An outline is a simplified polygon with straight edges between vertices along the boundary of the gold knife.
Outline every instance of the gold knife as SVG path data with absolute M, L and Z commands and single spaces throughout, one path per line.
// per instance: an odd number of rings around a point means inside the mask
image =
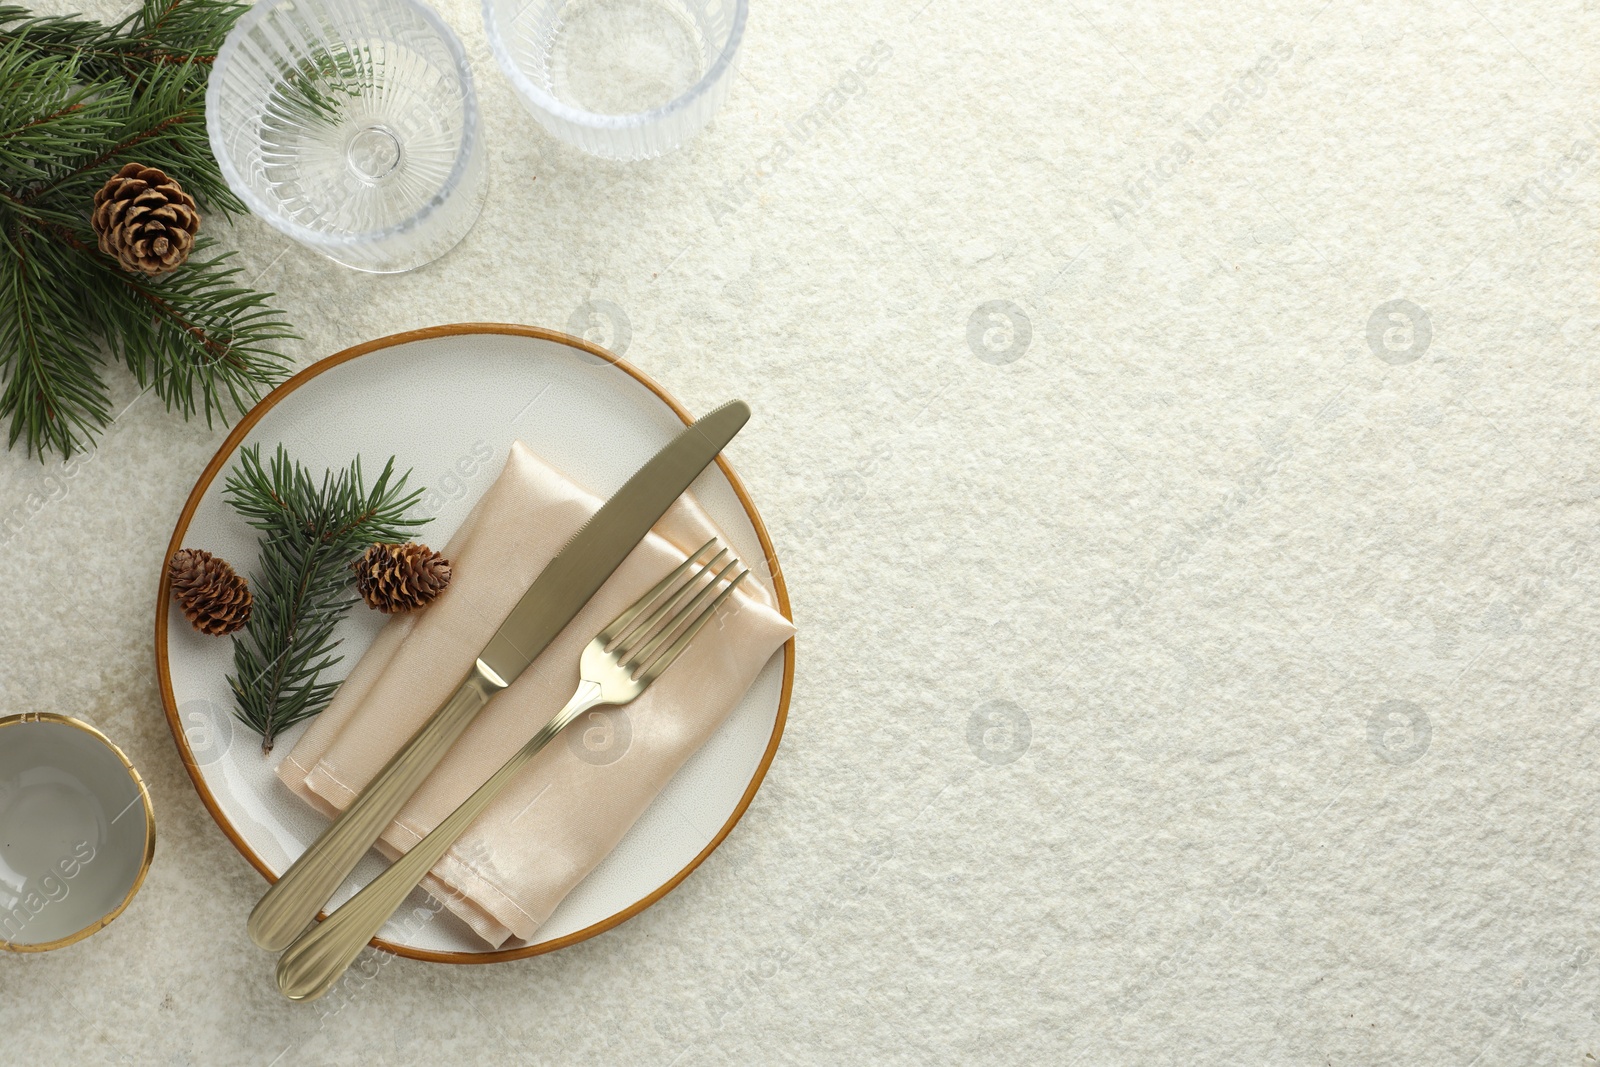
M 492 696 L 512 683 L 581 609 L 671 505 L 747 422 L 750 412 L 745 402 L 732 400 L 686 428 L 632 476 L 569 541 L 538 576 L 489 641 L 456 691 L 390 760 L 350 805 L 262 897 L 249 918 L 248 931 L 255 944 L 275 952 L 284 949 L 306 928 L 413 793 Z

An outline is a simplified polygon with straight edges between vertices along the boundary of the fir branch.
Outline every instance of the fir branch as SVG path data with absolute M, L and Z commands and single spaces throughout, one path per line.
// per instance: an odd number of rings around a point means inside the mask
M 43 456 L 46 448 L 67 456 L 87 448 L 95 430 L 109 420 L 109 400 L 99 373 L 100 358 L 79 309 L 73 305 L 72 294 L 81 287 L 81 264 L 23 222 L 4 235 L 0 248 L 0 351 L 10 355 L 3 363 L 5 390 L 0 396 L 0 418 L 10 419 L 8 448 L 25 439 L 27 451 Z
M 69 161 L 82 153 L 84 143 L 96 143 L 119 126 L 117 110 L 128 102 L 128 91 L 97 94 L 93 86 L 79 84 L 77 61 L 34 57 L 17 43 L 0 46 L 0 114 L 0 174 L 15 199 L 23 199 L 31 184 L 44 182 L 63 172 Z
M 102 370 L 107 349 L 185 418 L 204 410 L 208 423 L 245 410 L 286 373 L 287 361 L 275 345 L 295 336 L 268 298 L 241 283 L 240 270 L 203 240 L 190 261 L 174 273 L 153 278 L 125 273 L 99 251 L 88 221 L 94 194 L 123 163 L 136 162 L 173 174 L 204 208 L 228 216 L 246 210 L 226 184 L 210 151 L 203 104 L 209 61 L 245 6 L 225 0 L 144 0 L 140 8 L 113 26 L 78 17 L 36 17 L 23 7 L 0 4 L 0 379 L 0 418 L 9 422 L 9 442 L 40 456 L 88 449 L 109 419 Z
M 146 0 L 140 8 L 112 27 L 77 16 L 34 16 L 28 9 L 13 5 L 0 5 L 0 44 L 21 39 L 33 52 L 58 59 L 77 56 L 83 63 L 85 77 L 94 80 L 117 79 L 135 81 L 155 67 L 192 62 L 204 66 L 212 63 L 225 35 L 247 6 L 222 0 Z
M 202 259 L 215 245 L 202 238 L 186 270 L 151 280 L 121 271 L 107 257 L 93 257 L 99 275 L 94 306 L 102 332 L 142 386 L 151 385 L 170 410 L 177 410 L 186 418 L 202 410 L 208 425 L 245 411 L 277 378 L 280 365 L 271 343 L 295 336 L 277 311 L 264 303 L 269 296 L 238 285 L 239 268 L 225 265 L 234 253 L 221 253 Z
M 89 153 L 79 158 L 48 182 L 29 191 L 25 199 L 31 202 L 49 197 L 65 204 L 88 204 L 107 177 L 126 162 L 135 161 L 180 176 L 186 190 L 194 194 L 203 206 L 219 208 L 230 215 L 245 210 L 221 177 L 211 154 L 204 122 L 204 79 L 195 77 L 193 68 L 186 65 L 153 70 L 140 81 L 137 92 L 129 90 L 120 111 L 121 120 Z
M 211 64 L 229 28 L 248 9 L 249 5 L 221 0 L 144 0 L 141 9 L 114 28 L 113 33 L 144 46 L 142 50 L 129 48 L 142 59 L 154 65 L 161 65 L 176 57 L 202 64 Z
M 369 490 L 365 485 L 359 456 L 346 470 L 325 472 L 319 489 L 308 470 L 290 458 L 281 443 L 267 468 L 262 465 L 258 445 L 244 448 L 225 485 L 225 498 L 239 515 L 261 532 L 259 564 L 251 579 L 253 606 L 247 628 L 233 639 L 235 672 L 228 680 L 236 698 L 238 718 L 262 735 L 263 752 L 269 752 L 281 731 L 323 710 L 339 684 L 320 680 L 324 671 L 342 661 L 334 631 L 357 599 L 352 592 L 350 565 L 371 542 L 403 540 L 406 532 L 430 520 L 407 518 L 405 513 L 423 491 L 404 492 L 409 473 L 395 478 L 393 456 Z
M 108 28 L 101 23 L 78 16 L 35 16 L 26 8 L 15 5 L 0 5 L 0 44 L 7 45 L 21 43 L 40 58 L 77 58 L 93 52 L 97 43 L 108 34 Z

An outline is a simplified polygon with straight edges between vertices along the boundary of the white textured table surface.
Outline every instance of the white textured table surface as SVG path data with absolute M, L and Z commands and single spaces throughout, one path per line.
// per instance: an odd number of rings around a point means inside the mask
M 590 1063 L 1587 1064 L 1600 1057 L 1600 820 L 1596 816 L 1600 475 L 1596 69 L 1600 5 L 1579 2 L 975 3 L 755 3 L 739 81 L 715 126 L 679 154 L 632 167 L 600 163 L 551 144 L 494 69 L 472 4 L 441 5 L 475 56 L 492 152 L 492 196 L 477 229 L 450 257 L 408 277 L 344 272 L 250 221 L 228 236 L 303 331 L 302 363 L 383 333 L 464 319 L 589 326 L 697 411 L 737 394 L 757 415 L 730 453 L 774 532 L 801 633 L 789 730 L 763 790 L 728 842 L 676 892 L 612 933 L 534 961 L 470 969 L 391 960 L 352 997 L 300 1007 L 281 1000 L 243 922 L 263 883 L 218 831 L 181 770 L 152 673 L 151 610 L 162 554 L 180 504 L 223 433 L 183 423 L 118 377 L 124 411 L 90 460 L 67 471 L 0 454 L 0 691 L 4 711 L 51 709 L 89 717 L 123 744 L 150 781 L 161 830 L 149 883 L 123 918 L 87 942 L 44 956 L 0 959 L 0 1059 L 7 1063 L 270 1064 Z M 830 124 L 802 140 L 790 125 L 819 105 Z

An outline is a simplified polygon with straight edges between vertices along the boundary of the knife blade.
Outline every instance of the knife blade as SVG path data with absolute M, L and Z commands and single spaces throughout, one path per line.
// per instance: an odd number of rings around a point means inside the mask
M 643 466 L 583 525 L 544 568 L 493 635 L 458 688 L 352 802 L 263 896 L 251 913 L 247 930 L 256 945 L 275 951 L 285 948 L 306 928 L 413 793 L 493 695 L 513 683 L 598 590 L 657 521 L 749 419 L 749 406 L 735 399 L 688 426 Z
M 559 554 L 548 564 L 484 648 L 479 660 L 508 684 L 513 682 L 594 594 L 648 530 L 746 422 L 750 411 L 742 401 L 731 401 L 684 429 L 676 439 L 643 466 L 569 541 Z

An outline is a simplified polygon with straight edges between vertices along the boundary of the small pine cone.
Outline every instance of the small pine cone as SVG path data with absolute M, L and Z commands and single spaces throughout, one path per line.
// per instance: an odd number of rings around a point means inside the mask
M 437 597 L 451 581 L 452 573 L 450 561 L 421 543 L 398 544 L 378 543 L 372 545 L 352 564 L 358 591 L 369 606 L 385 614 L 402 613 L 424 606 Z
M 173 594 L 188 621 L 197 631 L 214 636 L 226 635 L 242 628 L 248 621 L 252 606 L 252 597 L 246 580 L 225 561 L 203 550 L 181 549 L 170 559 L 168 571 Z
M 194 199 L 161 170 L 130 162 L 108 180 L 95 196 L 92 225 L 99 238 L 99 251 L 115 258 L 123 269 L 131 273 L 158 274 L 173 270 L 187 261 L 201 222 Z

